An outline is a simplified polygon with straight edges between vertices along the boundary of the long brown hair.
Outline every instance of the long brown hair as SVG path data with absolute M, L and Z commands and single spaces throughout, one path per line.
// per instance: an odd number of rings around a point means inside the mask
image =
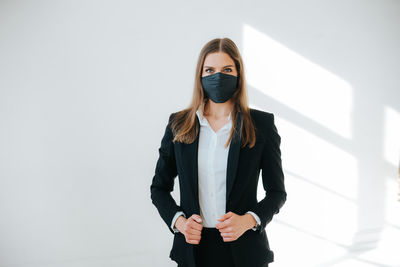
M 248 101 L 243 63 L 239 50 L 234 42 L 228 38 L 216 38 L 206 43 L 203 47 L 199 55 L 197 63 L 192 100 L 188 107 L 178 112 L 177 113 L 171 123 L 171 128 L 175 138 L 172 140 L 188 144 L 193 142 L 199 132 L 199 127 L 196 121 L 196 112 L 200 107 L 203 112 L 205 105 L 208 100 L 204 93 L 201 82 L 204 60 L 209 53 L 220 52 L 225 52 L 231 57 L 235 64 L 238 74 L 238 88 L 232 96 L 232 100 L 234 104 L 234 108 L 231 115 L 232 121 L 232 127 L 229 138 L 225 146 L 227 147 L 234 133 L 239 130 L 242 134 L 241 141 L 241 147 L 244 147 L 247 143 L 251 149 L 254 146 L 256 137 L 253 123 L 250 114 L 250 109 L 248 105 Z M 235 126 L 239 111 L 241 112 L 242 118 L 242 127 L 237 130 Z

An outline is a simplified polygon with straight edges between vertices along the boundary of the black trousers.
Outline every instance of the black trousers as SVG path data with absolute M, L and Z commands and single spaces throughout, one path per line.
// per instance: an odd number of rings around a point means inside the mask
M 194 252 L 196 267 L 235 267 L 231 250 L 230 249 L 229 242 L 224 242 L 219 230 L 215 228 L 211 228 L 203 227 L 201 237 L 199 244 L 195 246 Z M 268 263 L 262 266 L 253 266 L 256 267 L 268 267 Z M 187 266 L 179 264 L 178 267 L 185 267 Z

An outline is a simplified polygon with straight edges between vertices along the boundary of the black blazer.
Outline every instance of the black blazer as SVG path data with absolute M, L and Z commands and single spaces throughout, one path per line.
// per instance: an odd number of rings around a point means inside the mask
M 231 211 L 242 216 L 248 211 L 252 211 L 258 215 L 261 221 L 261 226 L 255 231 L 250 229 L 236 240 L 229 242 L 235 262 L 235 266 L 256 267 L 274 261 L 274 253 L 270 249 L 265 227 L 271 221 L 274 214 L 278 213 L 285 202 L 287 194 L 285 190 L 284 177 L 281 164 L 280 137 L 274 123 L 274 114 L 251 108 L 250 113 L 256 130 L 256 142 L 254 148 L 240 147 L 240 134 L 235 135 L 231 142 L 228 154 L 226 192 L 226 212 Z M 177 263 L 195 267 L 193 247 L 198 244 L 187 243 L 182 232 L 174 233 L 170 227 L 173 218 L 177 211 L 183 211 L 188 218 L 193 214 L 200 214 L 200 210 L 198 198 L 198 171 L 197 167 L 198 137 L 190 145 L 179 142 L 172 143 L 173 135 L 170 126 L 171 120 L 176 113 L 171 112 L 159 150 L 159 156 L 150 188 L 152 201 L 170 231 L 174 235 L 172 248 L 169 257 Z M 174 187 L 174 178 L 179 175 L 180 195 L 180 205 L 178 205 L 170 193 Z M 257 188 L 260 171 L 262 169 L 262 180 L 266 195 L 261 201 L 257 202 Z M 240 111 L 237 122 L 237 129 L 240 129 L 241 119 Z M 196 115 L 196 120 L 199 127 L 199 121 Z

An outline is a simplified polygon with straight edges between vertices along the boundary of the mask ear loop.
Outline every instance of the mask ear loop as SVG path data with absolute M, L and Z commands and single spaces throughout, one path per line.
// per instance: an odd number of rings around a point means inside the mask
M 205 108 L 206 103 L 207 103 L 209 99 L 205 94 L 203 101 L 204 99 L 203 103 L 204 101 L 203 105 Z

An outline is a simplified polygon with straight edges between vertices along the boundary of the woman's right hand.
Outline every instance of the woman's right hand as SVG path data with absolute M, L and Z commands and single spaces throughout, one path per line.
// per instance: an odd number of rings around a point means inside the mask
M 201 223 L 202 221 L 201 217 L 197 214 L 193 214 L 192 216 L 187 219 L 185 217 L 181 216 L 177 219 L 175 224 L 177 229 L 184 235 L 187 243 L 194 244 L 199 244 L 201 237 L 201 231 L 203 227 Z

